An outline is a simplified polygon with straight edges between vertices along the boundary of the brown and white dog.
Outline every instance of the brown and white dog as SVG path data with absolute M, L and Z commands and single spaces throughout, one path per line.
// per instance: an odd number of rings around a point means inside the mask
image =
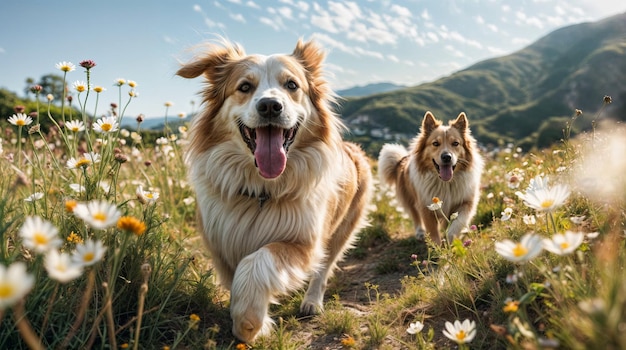
M 251 343 L 259 335 L 269 332 L 273 323 L 268 314 L 268 305 L 279 296 L 302 287 L 308 279 L 309 285 L 300 308 L 302 314 L 313 314 L 323 311 L 323 298 L 328 279 L 340 258 L 353 241 L 354 233 L 366 225 L 366 208 L 371 196 L 371 170 L 366 156 L 358 146 L 342 141 L 343 124 L 331 110 L 334 95 L 323 78 L 322 64 L 325 54 L 315 43 L 299 40 L 292 54 L 260 55 L 246 55 L 239 45 L 226 42 L 210 46 L 208 51 L 180 68 L 177 74 L 188 79 L 204 75 L 207 84 L 203 92 L 204 108 L 192 121 L 187 156 L 190 180 L 197 196 L 199 227 L 210 251 L 213 264 L 222 285 L 230 290 L 230 309 L 234 336 Z
M 396 144 L 387 144 L 383 146 L 378 159 L 378 171 L 382 182 L 395 186 L 398 199 L 415 224 L 417 237 L 422 239 L 426 233 L 434 243 L 441 244 L 440 227 L 442 220 L 441 212 L 431 210 L 427 207 L 432 204 L 434 196 L 439 199 L 443 213 L 448 219 L 454 213 L 458 213 L 458 217 L 451 221 L 447 230 L 447 238 L 449 242 L 466 229 L 470 221 L 475 214 L 479 198 L 480 182 L 483 166 L 483 161 L 477 148 L 475 139 L 471 135 L 466 115 L 462 113 L 447 125 L 436 119 L 430 111 L 425 113 L 420 132 L 412 141 L 410 154 L 403 146 Z

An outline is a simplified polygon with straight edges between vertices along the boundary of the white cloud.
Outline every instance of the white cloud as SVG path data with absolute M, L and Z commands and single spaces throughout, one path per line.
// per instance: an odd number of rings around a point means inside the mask
M 193 5 L 193 10 L 196 12 L 202 13 L 202 9 L 200 5 L 196 4 Z
M 489 29 L 493 32 L 497 33 L 498 31 L 499 33 L 499 30 L 497 26 L 493 24 L 488 24 L 487 27 Z
M 399 63 L 400 61 L 398 57 L 392 54 L 389 54 L 386 56 L 388 60 L 396 63 Z
M 484 24 L 485 22 L 482 16 L 479 15 L 475 17 L 476 22 L 479 24 Z
M 277 21 L 270 19 L 266 17 L 260 17 L 259 20 L 261 23 L 266 25 L 270 27 L 276 31 L 280 31 L 281 27 L 277 22 Z
M 2 54 L 6 53 L 6 50 L 2 47 L 0 47 L 0 54 Z
M 429 14 L 427 9 L 424 9 L 421 14 L 422 15 L 420 15 L 422 19 L 427 20 L 427 21 L 431 19 L 431 18 L 430 14 Z
M 238 22 L 245 23 L 247 22 L 242 14 L 230 14 L 229 16 L 234 20 Z
M 492 54 L 497 56 L 501 56 L 506 54 L 510 51 L 503 49 L 499 48 L 490 46 L 487 46 L 486 49 Z
M 390 9 L 391 12 L 401 17 L 412 17 L 412 15 L 411 11 L 407 8 L 399 5 L 393 4 Z
M 285 18 L 288 19 L 292 20 L 293 18 L 293 13 L 290 7 L 279 7 L 277 10 L 278 13 Z
M 438 42 L 439 41 L 439 37 L 433 32 L 429 32 L 425 34 L 430 40 L 434 42 Z
M 248 1 L 247 3 L 246 1 L 246 6 L 257 9 L 260 9 L 260 6 L 254 2 L 252 1 Z
M 242 3 L 241 0 L 226 0 L 228 1 L 235 4 L 240 4 Z
M 171 44 L 175 44 L 177 41 L 169 36 L 165 35 L 163 37 L 163 41 L 166 43 Z M 0 53 L 3 53 L 4 51 L 0 46 Z
M 455 48 L 451 45 L 446 45 L 444 48 L 448 51 L 449 51 L 456 57 L 462 58 L 465 57 L 465 54 L 461 51 Z

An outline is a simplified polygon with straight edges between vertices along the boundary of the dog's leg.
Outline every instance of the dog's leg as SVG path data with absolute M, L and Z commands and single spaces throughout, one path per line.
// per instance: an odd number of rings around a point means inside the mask
M 313 272 L 309 285 L 300 307 L 300 313 L 304 315 L 312 315 L 321 313 L 323 310 L 323 301 L 324 295 L 327 285 L 327 281 L 332 275 L 337 263 L 341 258 L 345 250 L 350 247 L 354 237 L 353 233 L 358 224 L 358 217 L 346 218 L 334 233 L 327 245 L 326 250 L 326 256 L 322 264 L 321 268 Z
M 426 233 L 432 241 L 436 244 L 441 244 L 441 240 L 439 232 L 439 223 L 434 213 L 425 207 L 424 209 L 420 209 L 422 216 L 422 220 L 425 227 Z
M 233 334 L 241 340 L 250 343 L 260 334 L 266 334 L 271 330 L 273 322 L 268 315 L 268 305 L 278 295 L 285 294 L 289 291 L 299 288 L 307 278 L 307 273 L 312 260 L 311 247 L 300 244 L 275 242 L 267 245 L 242 259 L 235 272 L 231 290 L 231 317 L 233 321 Z

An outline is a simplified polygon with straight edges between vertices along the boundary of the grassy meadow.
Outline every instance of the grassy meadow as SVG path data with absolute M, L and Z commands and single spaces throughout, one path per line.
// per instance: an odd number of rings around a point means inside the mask
M 412 224 L 397 203 L 392 189 L 377 185 L 370 216 L 371 226 L 359 233 L 360 239 L 328 286 L 324 315 L 300 318 L 297 314 L 303 291 L 285 297 L 271 309 L 276 323 L 275 332 L 251 345 L 241 344 L 231 335 L 227 293 L 216 286 L 208 255 L 196 231 L 194 195 L 186 179 L 183 155 L 187 131 L 184 126 L 159 132 L 142 131 L 140 120 L 134 130 L 119 128 L 122 115 L 135 97 L 135 82 L 118 79 L 119 100 L 115 105 L 97 108 L 104 116 L 92 119 L 85 112 L 87 106 L 98 106 L 98 88 L 89 82 L 93 61 L 82 61 L 86 80 L 72 85 L 81 113 L 64 108 L 60 114 L 50 113 L 51 100 L 27 111 L 16 105 L 15 115 L 0 116 L 2 130 L 0 155 L 0 348 L 29 349 L 351 349 L 550 349 L 626 349 L 626 294 L 624 232 L 626 188 L 625 131 L 613 125 L 604 128 L 601 111 L 592 118 L 591 131 L 574 137 L 568 134 L 583 112 L 574 110 L 554 148 L 528 151 L 512 145 L 482 151 L 487 161 L 482 180 L 481 200 L 472 225 L 464 236 L 440 247 L 414 239 Z M 72 64 L 64 61 L 56 66 L 66 76 L 83 74 Z M 166 116 L 171 104 L 163 103 Z M 40 100 L 36 86 L 32 95 Z M 607 95 L 601 107 L 611 102 Z

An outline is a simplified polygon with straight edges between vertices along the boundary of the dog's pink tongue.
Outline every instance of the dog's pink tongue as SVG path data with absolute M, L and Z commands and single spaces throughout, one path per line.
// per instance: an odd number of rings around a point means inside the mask
M 283 129 L 270 126 L 267 127 L 256 128 L 256 149 L 254 154 L 257 166 L 258 166 L 261 176 L 272 179 L 281 175 L 285 168 L 286 164 L 286 154 L 283 147 L 284 141 Z
M 449 181 L 452 179 L 453 175 L 453 169 L 451 165 L 441 165 L 440 168 L 439 174 L 440 178 L 444 181 Z

